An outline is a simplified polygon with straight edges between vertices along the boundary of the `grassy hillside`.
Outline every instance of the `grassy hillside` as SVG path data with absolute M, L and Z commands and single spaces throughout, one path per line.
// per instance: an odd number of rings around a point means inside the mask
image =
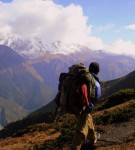
M 26 148 L 27 149 L 28 147 L 32 149 L 39 150 L 47 149 L 52 150 L 56 149 L 57 150 L 62 150 L 63 148 L 66 150 L 70 150 L 69 146 L 70 146 L 74 134 L 74 130 L 76 125 L 76 119 L 74 115 L 68 114 L 61 116 L 57 122 L 52 122 L 53 114 L 49 113 L 40 113 L 28 117 L 23 119 L 24 120 L 17 121 L 6 126 L 4 130 L 0 131 L 0 147 L 5 144 L 5 140 L 9 141 L 7 146 L 6 144 L 5 147 L 13 147 L 13 143 L 15 143 L 15 138 L 21 148 L 20 149 Z M 122 147 L 121 144 L 125 144 L 126 150 L 130 150 L 133 145 L 135 138 L 134 126 L 135 120 L 135 100 L 134 89 L 120 91 L 112 95 L 107 99 L 102 102 L 102 104 L 97 106 L 96 111 L 92 113 L 94 120 L 95 126 L 97 131 L 101 133 L 102 139 L 97 143 L 96 147 L 100 150 L 100 147 L 104 147 L 107 146 L 109 150 L 112 148 L 116 147 L 116 150 L 118 150 L 117 147 Z M 109 105 L 109 101 L 112 101 L 112 97 L 114 103 Z M 118 133 L 121 136 L 117 137 Z M 121 99 L 119 103 L 118 99 Z M 83 145 L 84 148 L 87 145 Z M 122 133 L 124 129 L 124 134 Z M 123 149 L 118 149 L 121 150 Z
M 2 98 L 0 98 L 0 124 L 2 127 L 6 125 L 11 122 L 13 122 L 22 118 L 28 114 L 28 111 L 23 108 L 14 101 L 10 99 L 11 100 L 6 100 Z
M 124 89 L 126 90 L 121 90 L 113 94 L 107 98 L 103 100 L 100 104 L 98 104 L 95 110 L 96 113 L 98 110 L 98 114 L 94 113 L 96 114 L 95 123 L 98 124 L 118 123 L 125 122 L 123 121 L 128 121 L 132 118 L 133 119 L 135 119 L 135 89 Z M 116 106 L 119 109 L 115 109 Z
M 101 99 L 100 103 L 96 106 L 96 110 L 103 110 L 107 108 L 111 108 L 112 107 L 120 104 L 130 100 L 131 98 L 135 98 L 135 89 L 123 89 L 125 90 L 120 90 L 107 97 L 103 99 Z

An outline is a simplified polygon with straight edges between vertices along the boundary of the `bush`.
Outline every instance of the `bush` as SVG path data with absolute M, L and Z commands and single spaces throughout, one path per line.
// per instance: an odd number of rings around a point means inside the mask
M 123 122 L 128 121 L 132 118 L 135 119 L 135 104 L 133 105 L 129 104 L 131 105 L 128 105 L 127 107 L 113 111 L 114 112 L 104 111 L 104 114 L 102 116 L 95 118 L 94 119 L 95 124 L 106 124 L 115 123 L 119 123 Z
M 56 129 L 56 130 L 61 132 L 61 134 L 57 139 L 50 141 L 48 141 L 42 144 L 37 145 L 34 147 L 38 149 L 37 150 L 47 149 L 48 150 L 52 150 L 56 149 L 58 150 L 63 149 L 61 148 L 65 145 L 67 145 L 71 144 L 74 133 L 75 128 L 76 124 L 76 119 L 73 115 L 67 114 L 63 116 L 62 115 L 58 122 L 51 124 L 52 125 L 51 127 Z
M 125 102 L 126 101 L 130 100 L 130 99 L 135 97 L 135 89 L 123 89 L 125 90 L 120 90 L 117 92 L 108 97 L 106 100 L 102 100 L 102 102 L 101 103 L 97 105 L 95 110 L 98 111 L 96 110 L 101 110 L 113 107 L 114 106 L 118 105 Z

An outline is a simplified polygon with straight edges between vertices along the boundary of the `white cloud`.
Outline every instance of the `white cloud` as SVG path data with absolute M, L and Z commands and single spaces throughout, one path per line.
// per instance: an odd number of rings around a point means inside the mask
M 135 44 L 134 44 L 130 41 L 125 41 L 121 39 L 119 39 L 116 41 L 111 45 L 106 45 L 104 49 L 105 49 L 105 51 L 112 53 L 119 54 L 122 55 L 120 54 L 124 55 L 128 55 L 131 56 L 135 58 Z
M 111 30 L 115 28 L 115 25 L 111 23 L 109 23 L 103 26 L 96 27 L 97 31 L 101 32 L 104 31 Z
M 126 26 L 127 29 L 135 30 L 135 24 L 130 25 Z
M 92 25 L 88 26 L 87 23 L 87 16 L 84 16 L 82 8 L 73 4 L 70 5 L 66 7 L 56 4 L 51 0 L 14 0 L 12 3 L 0 4 L 0 32 L 3 33 L 9 33 L 20 36 L 26 38 L 30 38 L 37 37 L 42 39 L 47 42 L 58 41 L 56 40 L 62 41 L 68 43 L 72 43 L 77 42 L 80 44 L 84 44 L 84 45 L 88 44 L 91 45 L 90 48 L 97 48 L 102 45 L 103 45 L 101 40 L 95 37 L 91 37 L 90 34 Z
M 102 41 L 99 37 L 95 37 L 91 35 L 92 25 L 88 26 L 87 23 L 88 17 L 83 14 L 83 10 L 80 6 L 72 4 L 66 7 L 56 4 L 51 0 L 15 0 L 10 3 L 4 3 L 0 2 L 0 33 L 6 34 L 8 33 L 16 35 L 25 38 L 31 39 L 35 37 L 41 38 L 44 42 L 63 41 L 61 42 L 70 43 L 78 43 L 87 46 L 92 49 L 94 50 L 105 49 L 106 51 L 115 53 L 120 54 L 127 54 L 134 55 L 135 57 L 135 44 L 121 40 L 119 40 L 113 43 L 112 46 L 108 46 L 104 45 Z M 110 30 L 114 28 L 114 24 L 107 24 L 106 26 L 102 27 L 101 26 L 98 30 L 102 31 L 106 30 Z M 135 29 L 134 25 L 129 25 L 131 26 L 127 26 L 128 29 Z

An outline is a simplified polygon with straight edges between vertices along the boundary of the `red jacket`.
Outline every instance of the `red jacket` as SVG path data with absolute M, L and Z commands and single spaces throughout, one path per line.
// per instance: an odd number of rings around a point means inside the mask
M 82 97 L 83 95 L 82 100 L 82 102 L 84 106 L 89 106 L 90 104 L 89 100 L 88 99 L 88 92 L 87 85 L 86 84 L 82 84 L 81 88 L 82 92 Z

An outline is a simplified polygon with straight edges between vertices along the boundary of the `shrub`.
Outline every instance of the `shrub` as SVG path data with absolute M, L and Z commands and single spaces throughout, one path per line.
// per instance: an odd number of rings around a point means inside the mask
M 135 119 L 135 104 L 133 105 L 129 104 L 131 105 L 128 105 L 127 107 L 120 109 L 110 112 L 108 111 L 104 111 L 104 114 L 102 116 L 95 118 L 94 119 L 95 124 L 106 124 L 115 123 L 119 123 L 123 122 L 128 121 L 132 118 Z
M 103 101 L 101 103 L 97 105 L 95 110 L 97 111 L 98 110 L 102 110 L 108 108 L 110 108 L 117 105 L 125 102 L 126 101 L 130 100 L 130 99 L 135 97 L 135 89 L 126 89 L 122 90 L 117 91 L 119 92 L 114 93 L 105 100 L 101 100 Z

